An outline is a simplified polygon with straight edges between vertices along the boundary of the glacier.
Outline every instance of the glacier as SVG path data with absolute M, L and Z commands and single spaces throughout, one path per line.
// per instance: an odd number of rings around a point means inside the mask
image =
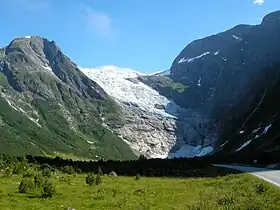
M 183 109 L 173 101 L 167 98 L 154 89 L 138 80 L 137 78 L 141 76 L 160 75 L 166 75 L 170 74 L 170 70 L 148 74 L 144 74 L 128 68 L 122 68 L 115 66 L 102 66 L 98 68 L 87 68 L 79 67 L 80 70 L 92 80 L 102 87 L 106 93 L 112 97 L 122 108 L 125 125 L 110 128 L 130 146 L 138 155 L 143 154 L 148 158 L 155 158 L 186 157 L 202 156 L 207 154 L 213 150 L 212 146 L 207 145 L 203 148 L 195 139 L 199 134 L 193 128 L 195 123 L 201 123 L 201 117 L 192 112 L 188 115 L 192 120 L 188 122 L 184 121 L 180 122 L 178 118 L 182 112 L 185 113 L 189 111 Z M 185 139 L 187 139 L 198 144 L 192 147 Z M 182 132 L 178 135 L 176 131 L 178 128 Z M 171 153 L 175 146 L 178 150 Z

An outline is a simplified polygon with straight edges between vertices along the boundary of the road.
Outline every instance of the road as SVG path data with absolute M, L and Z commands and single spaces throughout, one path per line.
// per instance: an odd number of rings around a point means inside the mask
M 261 168 L 252 167 L 237 165 L 224 165 L 214 164 L 214 166 L 215 166 L 234 169 L 240 171 L 247 172 L 262 179 L 271 183 L 279 187 L 280 187 L 280 170 L 275 169 Z

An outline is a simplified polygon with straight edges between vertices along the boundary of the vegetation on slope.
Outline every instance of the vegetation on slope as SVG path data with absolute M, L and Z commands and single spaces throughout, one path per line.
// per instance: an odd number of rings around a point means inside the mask
M 126 143 L 116 135 L 106 128 L 103 123 L 109 125 L 116 122 L 120 123 L 121 119 L 119 113 L 119 108 L 96 83 L 88 79 L 77 67 L 70 59 L 66 57 L 54 43 L 39 37 L 33 37 L 29 39 L 20 38 L 12 41 L 10 45 L 6 47 L 6 56 L 1 58 L 0 71 L 0 103 L 1 107 L 0 114 L 0 152 L 11 153 L 22 155 L 26 154 L 47 156 L 68 155 L 72 157 L 90 158 L 94 160 L 103 159 L 111 159 L 116 160 L 133 159 L 136 157 L 132 151 Z

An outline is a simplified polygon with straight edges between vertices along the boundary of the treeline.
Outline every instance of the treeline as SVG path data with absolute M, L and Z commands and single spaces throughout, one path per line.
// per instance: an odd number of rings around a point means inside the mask
M 259 164 L 263 164 L 280 163 L 279 153 L 275 152 L 276 153 L 270 153 L 259 155 L 250 156 L 250 154 L 246 154 L 222 156 L 217 155 L 201 157 L 189 158 L 158 159 L 147 159 L 142 155 L 138 160 L 122 161 L 107 160 L 91 161 L 76 161 L 69 159 L 63 159 L 59 157 L 52 158 L 46 157 L 28 155 L 24 157 L 19 157 L 8 155 L 0 155 L 0 170 L 5 165 L 10 165 L 16 162 L 26 161 L 30 164 L 39 165 L 48 165 L 66 173 L 74 171 L 79 172 L 89 173 L 91 172 L 97 174 L 100 167 L 105 175 L 113 171 L 119 175 L 128 176 L 134 176 L 138 174 L 142 176 L 155 176 L 178 177 L 210 177 L 221 176 L 227 174 L 229 170 L 218 170 L 211 166 L 211 164 L 223 164 L 234 163 L 253 164 L 255 159 L 257 159 Z

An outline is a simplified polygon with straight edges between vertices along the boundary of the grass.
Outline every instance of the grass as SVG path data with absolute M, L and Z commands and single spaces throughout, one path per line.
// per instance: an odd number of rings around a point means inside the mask
M 226 176 L 213 178 L 192 178 L 188 179 L 178 178 L 151 178 L 141 177 L 138 181 L 131 177 L 113 177 L 103 176 L 101 185 L 86 186 L 85 181 L 86 174 L 81 174 L 76 176 L 68 175 L 68 181 L 64 181 L 60 178 L 67 175 L 59 173 L 53 176 L 52 180 L 57 189 L 59 194 L 49 199 L 42 198 L 35 193 L 27 194 L 18 194 L 18 185 L 21 179 L 21 176 L 16 177 L 0 178 L 0 210 L 13 209 L 26 209 L 30 210 L 35 209 L 66 209 L 70 207 L 77 209 L 141 209 L 145 210 L 152 209 L 164 209 L 168 210 L 173 209 L 207 209 L 279 209 L 280 203 L 280 189 L 262 181 L 259 179 L 248 174 L 231 174 Z

